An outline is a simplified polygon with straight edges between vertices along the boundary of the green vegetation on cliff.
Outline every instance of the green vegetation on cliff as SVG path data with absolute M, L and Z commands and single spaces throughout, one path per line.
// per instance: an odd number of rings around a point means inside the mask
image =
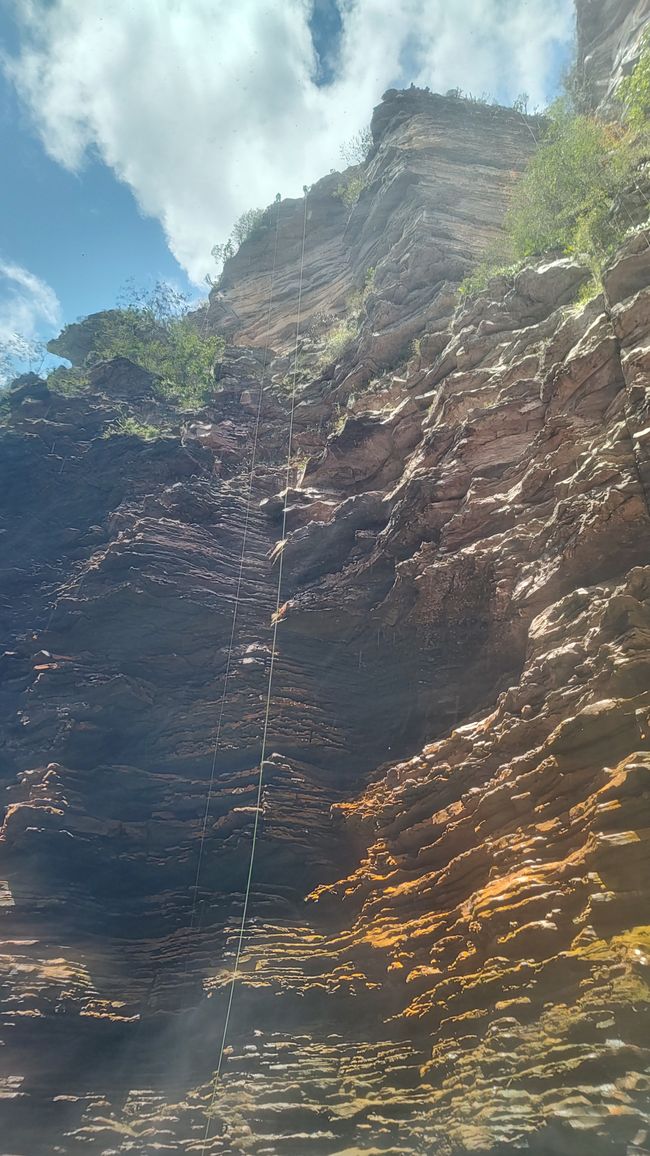
M 186 299 L 167 284 L 158 283 L 150 293 L 130 289 L 126 300 L 116 309 L 93 315 L 84 321 L 66 327 L 60 336 L 49 344 L 50 351 L 83 364 L 54 370 L 48 378 L 50 386 L 62 392 L 76 392 L 87 384 L 87 369 L 98 362 L 118 357 L 127 358 L 156 377 L 155 389 L 161 397 L 183 408 L 197 408 L 204 404 L 214 387 L 213 366 L 225 348 L 223 338 L 202 334 L 188 316 Z
M 359 169 L 353 171 L 349 171 L 343 175 L 335 191 L 334 195 L 351 209 L 355 206 L 365 187 L 365 178 L 361 170 Z
M 365 272 L 363 286 L 355 291 L 348 297 L 347 304 L 348 309 L 345 316 L 335 321 L 329 328 L 326 334 L 324 344 L 321 353 L 321 364 L 326 365 L 334 363 L 344 356 L 352 347 L 360 332 L 360 328 L 363 320 L 365 303 L 373 289 L 375 280 L 375 267 L 368 267 Z
M 650 108 L 650 39 L 646 36 L 640 58 L 632 73 L 619 85 L 618 95 L 622 111 L 622 123 L 607 122 L 587 111 L 572 97 L 561 98 L 549 109 L 547 125 L 541 143 L 515 187 L 505 221 L 506 237 L 500 248 L 500 261 L 488 254 L 482 263 L 461 285 L 461 295 L 473 296 L 482 290 L 491 276 L 509 272 L 529 259 L 553 250 L 577 255 L 589 265 L 597 283 L 604 264 L 628 229 L 641 224 L 648 211 L 648 198 L 643 189 Z
M 550 121 L 544 139 L 517 185 L 506 221 L 514 258 L 520 260 L 551 250 L 582 251 L 587 255 L 602 256 L 614 239 L 616 224 L 610 220 L 613 198 L 630 177 L 632 161 L 629 147 L 619 131 L 594 117 L 572 113 L 562 101 L 551 110 Z
M 640 56 L 636 66 L 630 75 L 623 79 L 618 88 L 617 95 L 623 107 L 624 118 L 632 130 L 642 133 L 646 131 L 650 118 L 650 29 L 643 36 Z
M 271 218 L 271 206 L 265 209 L 255 208 L 250 208 L 244 211 L 237 219 L 227 240 L 221 244 L 215 244 L 210 251 L 217 264 L 221 265 L 234 256 L 242 244 L 262 230 L 264 226 L 270 224 Z M 213 283 L 209 277 L 209 283 Z M 279 193 L 276 202 L 279 198 Z
M 340 200 L 351 210 L 357 202 L 366 184 L 366 179 L 364 168 L 374 144 L 371 127 L 367 126 L 355 134 L 347 141 L 342 144 L 339 151 L 342 159 L 348 168 L 343 174 L 334 194 Z
M 144 441 L 152 441 L 164 435 L 166 428 L 142 421 L 130 414 L 125 414 L 114 422 L 107 426 L 102 436 L 104 439 L 116 436 L 127 436 L 138 437 Z

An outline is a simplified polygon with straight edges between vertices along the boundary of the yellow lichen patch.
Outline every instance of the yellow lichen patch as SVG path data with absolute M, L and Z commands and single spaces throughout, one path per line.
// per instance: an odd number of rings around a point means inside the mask
M 407 982 L 414 982 L 420 979 L 428 977 L 437 977 L 442 975 L 443 973 L 440 968 L 434 966 L 422 964 L 422 965 L 412 969 L 407 978 Z
M 503 1012 L 531 1006 L 532 1001 L 529 997 L 523 996 L 508 999 L 495 1001 L 495 1011 Z
M 551 863 L 541 866 L 527 867 L 496 878 L 487 884 L 468 901 L 467 908 L 474 918 L 485 918 L 494 909 L 502 910 L 510 906 L 515 908 L 521 900 L 521 896 L 548 887 L 550 879 L 556 879 L 556 863 Z
M 407 937 L 404 928 L 396 924 L 391 926 L 386 925 L 374 926 L 365 932 L 363 936 L 364 941 L 374 948 L 387 950 L 396 947 L 405 942 Z
M 99 1019 L 112 1022 L 129 1023 L 137 1022 L 140 1018 L 139 1014 L 129 1015 L 122 1015 L 110 1010 L 110 1005 L 103 1007 L 99 1004 L 81 1008 L 78 1014 L 82 1017 L 93 1019 Z

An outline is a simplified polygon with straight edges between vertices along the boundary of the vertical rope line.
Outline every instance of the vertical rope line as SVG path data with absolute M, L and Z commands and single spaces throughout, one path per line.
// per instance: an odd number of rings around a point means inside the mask
M 209 814 L 214 791 L 215 776 L 221 736 L 222 725 L 230 678 L 234 640 L 238 618 L 240 598 L 252 503 L 252 498 L 263 398 L 264 380 L 266 376 L 272 305 L 277 262 L 280 210 L 280 204 L 277 208 L 275 238 L 267 318 L 265 347 L 255 424 L 243 533 L 234 606 L 223 687 L 219 711 L 208 790 L 202 823 L 190 925 L 190 933 L 194 930 L 198 897 L 198 893 Z M 187 954 L 184 978 L 187 973 Z
M 280 608 L 283 566 L 283 550 L 279 555 L 276 609 L 273 619 L 272 643 L 259 768 L 255 813 L 250 856 L 244 896 L 244 901 L 238 935 L 237 949 L 230 984 L 217 1068 L 213 1080 L 213 1085 L 201 1154 L 204 1155 L 210 1132 L 211 1120 L 219 1082 L 230 1022 L 235 987 L 238 976 L 249 905 L 263 789 L 263 774 L 268 734 L 273 676 L 277 651 L 278 614 Z M 286 475 L 286 485 L 283 509 L 282 528 L 282 541 L 285 537 L 288 505 L 288 494 L 291 466 L 291 454 L 295 408 L 297 377 L 298 344 L 300 329 L 302 292 L 308 197 L 305 193 L 295 342 Z

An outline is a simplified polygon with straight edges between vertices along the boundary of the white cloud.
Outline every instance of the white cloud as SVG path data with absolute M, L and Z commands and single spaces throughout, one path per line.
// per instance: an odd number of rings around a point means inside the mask
M 12 342 L 16 336 L 25 341 L 30 342 L 38 338 L 47 330 L 47 337 L 61 325 L 61 307 L 55 292 L 47 283 L 21 266 L 0 258 L 0 343 Z
M 386 87 L 408 85 L 412 80 L 439 92 L 457 86 L 478 94 L 485 91 L 513 97 L 525 88 L 534 104 L 544 103 L 555 54 L 573 35 L 573 0 L 381 0 L 338 0 L 343 33 L 331 83 L 316 85 L 317 66 L 309 26 L 311 0 L 138 0 L 15 0 L 22 36 L 21 50 L 4 64 L 33 116 L 48 153 L 74 171 L 93 148 L 131 188 L 143 212 L 160 219 L 173 254 L 197 282 L 210 269 L 210 244 L 224 239 L 237 215 L 245 208 L 270 203 L 278 190 L 284 195 L 300 195 L 302 187 L 340 164 L 339 144 L 365 124 Z

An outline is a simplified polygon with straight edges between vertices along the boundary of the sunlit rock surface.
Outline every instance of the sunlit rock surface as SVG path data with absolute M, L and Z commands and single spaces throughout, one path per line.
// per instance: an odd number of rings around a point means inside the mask
M 233 262 L 224 296 L 243 324 L 218 367 L 219 391 L 201 413 L 179 416 L 157 401 L 149 377 L 123 359 L 95 367 L 91 392 L 65 399 L 30 377 L 15 386 L 0 434 L 3 509 L 1 744 L 4 809 L 1 836 L 0 1147 L 7 1156 L 151 1153 L 359 1156 L 375 1154 L 641 1156 L 649 1150 L 650 521 L 649 248 L 645 232 L 632 235 L 606 271 L 603 295 L 576 305 L 589 273 L 569 258 L 544 260 L 459 306 L 454 288 L 498 227 L 511 170 L 523 164 L 531 134 L 522 117 L 414 93 L 389 96 L 376 115 L 372 179 L 347 224 L 324 182 L 308 205 L 305 317 L 327 308 L 337 318 L 369 265 L 377 268 L 354 341 L 339 359 L 327 358 L 325 326 L 306 329 L 292 358 L 298 249 L 283 236 L 273 292 L 267 251 L 254 247 Z M 256 817 L 259 827 L 251 897 L 220 1080 L 215 1084 Z M 283 584 L 260 808 L 258 787 L 280 559 Z M 125 407 L 139 419 L 167 424 L 168 433 L 151 441 L 114 433 Z M 303 203 L 282 204 L 286 229 L 296 231 Z M 296 397 L 290 464 L 286 471 L 291 383 Z
M 237 336 L 240 341 L 282 348 L 294 343 L 298 313 L 303 229 L 305 240 L 300 315 L 303 333 L 344 311 L 351 293 L 363 287 L 368 270 L 374 270 L 373 291 L 368 302 L 368 339 L 363 352 L 373 365 L 382 367 L 406 352 L 410 339 L 437 315 L 449 281 L 457 283 L 487 247 L 498 242 L 509 189 L 534 148 L 540 123 L 513 110 L 434 95 L 419 89 L 387 92 L 372 119 L 374 143 L 359 201 L 351 208 L 336 192 L 345 185 L 347 174 L 333 173 L 316 183 L 310 191 L 306 222 L 303 200 L 288 200 L 272 208 L 269 222 L 244 244 L 226 266 L 218 290 L 212 290 L 206 325 Z M 273 284 L 272 309 L 268 310 L 271 280 Z
M 611 110 L 615 103 L 615 90 L 620 80 L 630 72 L 638 59 L 641 37 L 650 15 L 650 0 L 576 0 L 577 30 L 577 49 L 576 74 L 579 82 L 594 106 L 600 105 L 604 111 Z

